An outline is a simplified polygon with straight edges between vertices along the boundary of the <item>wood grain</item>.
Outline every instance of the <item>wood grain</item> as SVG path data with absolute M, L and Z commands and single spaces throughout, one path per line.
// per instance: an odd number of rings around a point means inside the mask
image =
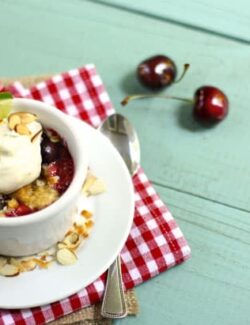
M 165 20 L 173 23 L 180 24 L 188 28 L 194 28 L 209 32 L 215 33 L 222 36 L 250 44 L 250 37 L 249 33 L 250 29 L 250 20 L 249 1 L 247 0 L 232 1 L 220 0 L 200 0 L 196 1 L 174 0 L 169 0 L 153 2 L 150 0 L 93 0 L 96 2 L 109 4 L 116 7 L 130 11 L 139 13 L 159 19 Z
M 0 54 L 0 74 L 7 76 L 43 74 L 53 71 L 62 71 L 91 62 L 95 63 L 117 110 L 127 116 L 137 129 L 141 145 L 143 167 L 165 201 L 170 207 L 192 247 L 193 255 L 191 260 L 137 288 L 142 312 L 138 318 L 126 320 L 126 324 L 221 325 L 249 324 L 250 273 L 249 269 L 250 195 L 250 159 L 249 148 L 250 130 L 249 95 L 250 47 L 245 44 L 197 30 L 186 28 L 184 24 L 172 24 L 167 21 L 89 1 L 67 0 L 43 1 L 22 0 L 8 1 L 0 0 L 0 30 L 6 36 Z M 169 94 L 191 97 L 198 86 L 212 84 L 221 88 L 229 95 L 230 111 L 228 118 L 214 129 L 204 129 L 192 121 L 191 108 L 172 101 L 155 100 L 133 102 L 126 108 L 120 107 L 120 100 L 127 94 L 144 91 L 135 79 L 135 66 L 144 58 L 157 53 L 164 53 L 175 59 L 180 71 L 183 63 L 191 63 L 190 71 L 182 82 L 168 90 Z M 153 6 L 166 6 L 162 1 L 158 0 L 150 7 L 150 1 L 145 1 L 145 7 L 153 11 Z M 235 22 L 226 18 L 225 30 L 229 33 L 229 29 Z M 246 2 L 242 15 L 248 16 L 249 6 Z M 198 1 L 193 4 L 205 5 L 205 1 Z M 130 1 L 126 1 L 127 6 L 133 9 Z M 208 18 L 214 23 L 213 17 L 208 14 Z M 123 324 L 123 320 L 116 323 Z
M 171 190 L 155 187 L 168 204 L 175 218 L 187 237 L 192 249 L 192 258 L 182 265 L 170 270 L 166 273 L 137 288 L 137 296 L 143 304 L 139 318 L 131 319 L 127 324 L 162 325 L 167 324 L 182 325 L 189 324 L 224 325 L 249 324 L 250 275 L 249 268 L 250 221 L 248 213 L 242 212 L 185 194 L 175 192 Z

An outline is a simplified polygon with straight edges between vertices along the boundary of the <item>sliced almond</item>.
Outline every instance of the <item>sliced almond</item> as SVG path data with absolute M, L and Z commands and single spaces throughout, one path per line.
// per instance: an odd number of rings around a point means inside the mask
M 45 255 L 40 255 L 39 257 L 41 261 L 46 262 L 47 260 L 47 256 Z
M 35 269 L 37 265 L 37 264 L 33 259 L 31 260 L 25 260 L 20 263 L 21 265 L 20 270 L 21 268 L 22 273 L 23 272 L 31 271 Z
M 89 195 L 89 189 L 97 179 L 93 174 L 89 171 L 86 178 L 85 182 L 84 182 L 82 190 L 83 194 L 88 195 Z
M 43 268 L 48 268 L 49 266 L 52 262 L 53 261 L 44 261 L 40 259 L 36 258 L 33 259 L 33 260 L 40 268 L 45 269 Z
M 20 272 L 24 272 L 33 270 L 36 266 L 36 264 L 33 260 L 33 257 L 31 256 L 29 257 L 21 258 L 17 258 L 11 257 L 9 261 L 9 264 L 13 265 L 17 267 L 19 267 L 18 268 Z
M 93 220 L 87 220 L 86 222 L 86 226 L 87 228 L 91 228 L 94 224 Z
M 78 223 L 74 223 L 74 225 L 76 232 L 80 235 L 84 237 L 87 237 L 88 236 L 88 232 L 86 227 L 85 224 L 85 223 L 82 225 Z
M 31 142 L 34 142 L 42 132 L 44 130 L 41 129 L 31 137 Z
M 37 120 L 38 116 L 37 118 L 37 115 L 31 113 L 25 112 L 17 112 L 16 115 L 17 113 L 21 120 L 22 125 L 23 124 L 28 124 L 36 120 Z
M 76 244 L 74 243 L 78 242 L 79 238 L 79 236 L 76 232 L 72 232 L 72 233 L 68 235 L 64 238 L 63 242 L 67 244 Z
M 84 218 L 80 218 L 82 219 L 78 219 L 73 223 L 73 227 L 74 229 L 80 227 L 85 227 L 85 224 L 86 222 Z
M 19 125 L 21 123 L 21 119 L 20 118 L 17 114 L 13 113 L 14 114 L 9 115 L 8 120 L 8 127 L 12 130 L 14 130 L 18 124 Z
M 18 275 L 20 272 L 18 267 L 14 265 L 10 264 L 6 264 L 0 268 L 0 275 L 9 277 Z
M 56 143 L 61 141 L 60 137 L 55 135 L 52 135 L 50 138 L 51 142 L 52 142 Z
M 59 249 L 57 253 L 57 260 L 60 264 L 65 265 L 71 265 L 76 263 L 77 261 L 77 257 L 74 252 L 66 248 L 62 248 L 64 249 Z
M 21 258 L 15 258 L 11 257 L 9 261 L 9 265 L 10 264 L 18 268 L 19 272 L 24 272 L 24 270 L 21 264 L 22 260 Z
M 74 244 L 68 244 L 64 247 L 60 248 L 61 249 L 65 248 L 68 249 L 73 252 L 80 246 L 80 245 L 82 241 L 80 236 L 78 241 L 79 242 L 77 242 Z
M 71 229 L 69 229 L 65 235 L 64 238 L 69 235 L 73 233 L 74 231 Z
M 4 266 L 6 263 L 7 265 L 7 258 L 3 256 L 0 256 L 0 268 Z
M 76 251 L 81 244 L 82 242 L 82 237 L 79 237 L 79 241 L 74 244 L 68 245 L 68 247 L 66 247 L 72 251 Z
M 29 136 L 30 134 L 30 132 L 26 125 L 22 124 L 18 124 L 15 126 L 15 130 L 18 134 L 23 135 L 25 135 Z
M 97 195 L 102 193 L 106 191 L 106 186 L 104 182 L 100 179 L 96 179 L 96 180 L 88 189 L 88 195 Z
M 66 246 L 67 248 L 75 250 L 77 248 L 78 248 L 81 243 L 81 239 L 78 233 L 76 232 L 74 232 L 64 238 L 63 242 Z
M 14 265 L 18 267 L 19 267 L 20 264 L 22 260 L 21 258 L 17 258 L 11 257 L 9 260 L 9 264 Z
M 60 249 L 67 248 L 67 244 L 63 242 L 58 242 L 57 244 L 57 248 Z
M 81 216 L 85 217 L 87 219 L 91 218 L 93 215 L 93 213 L 87 210 L 82 210 L 81 212 Z

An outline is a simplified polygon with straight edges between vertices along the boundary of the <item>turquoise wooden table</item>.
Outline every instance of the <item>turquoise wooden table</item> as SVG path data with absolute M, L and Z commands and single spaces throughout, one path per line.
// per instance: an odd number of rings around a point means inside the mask
M 105 1 L 53 0 L 38 1 L 27 0 L 6 1 L 0 0 L 0 23 L 1 37 L 0 60 L 0 75 L 11 76 L 38 74 L 61 71 L 93 62 L 101 75 L 117 110 L 124 113 L 135 125 L 140 139 L 142 154 L 142 165 L 163 199 L 168 205 L 192 247 L 192 259 L 140 286 L 137 290 L 141 310 L 139 316 L 115 322 L 118 324 L 171 325 L 250 324 L 250 269 L 249 265 L 250 249 L 250 114 L 250 84 L 249 80 L 250 64 L 250 6 L 248 0 L 240 0 L 236 2 L 199 0 L 193 3 L 183 1 L 115 0 Z M 212 84 L 223 89 L 230 99 L 230 112 L 226 120 L 213 129 L 198 128 L 192 121 L 190 109 L 172 101 L 158 100 L 138 101 L 122 109 L 119 102 L 125 95 L 142 90 L 134 78 L 135 67 L 142 60 L 157 53 L 163 53 L 173 58 L 180 68 L 185 61 L 191 63 L 191 69 L 181 84 L 173 86 L 168 92 L 180 96 L 191 97 L 196 88 L 205 84 Z

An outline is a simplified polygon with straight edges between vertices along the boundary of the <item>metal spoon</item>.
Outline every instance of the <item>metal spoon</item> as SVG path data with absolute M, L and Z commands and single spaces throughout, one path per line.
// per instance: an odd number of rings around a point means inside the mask
M 112 143 L 116 148 L 124 160 L 132 177 L 138 169 L 140 160 L 140 148 L 137 134 L 134 128 L 128 120 L 127 118 L 120 114 L 116 113 L 108 117 L 99 128 L 100 132 L 104 134 Z M 127 314 L 127 310 L 123 288 L 122 284 L 122 280 L 120 256 L 119 255 L 110 267 L 109 267 L 106 286 L 101 311 L 102 316 L 108 318 L 124 318 Z

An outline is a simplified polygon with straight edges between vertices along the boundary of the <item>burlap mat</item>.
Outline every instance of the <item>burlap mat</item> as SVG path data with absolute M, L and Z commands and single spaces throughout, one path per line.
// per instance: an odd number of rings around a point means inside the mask
M 72 324 L 77 325 L 109 325 L 113 322 L 111 320 L 103 318 L 100 313 L 101 307 L 100 302 L 99 304 L 82 309 L 71 314 L 63 317 L 55 321 L 50 322 L 51 325 L 68 325 Z M 0 77 L 0 84 L 7 86 L 18 80 L 26 87 L 28 88 L 37 83 L 45 80 L 51 77 L 51 74 L 47 74 L 40 76 L 29 76 L 12 78 Z M 125 294 L 126 302 L 128 309 L 128 315 L 137 315 L 139 310 L 138 303 L 137 299 L 135 295 L 135 291 L 133 290 L 128 290 Z
M 37 83 L 45 80 L 50 78 L 53 75 L 49 74 L 45 74 L 47 75 L 32 76 L 16 77 L 9 78 L 5 77 L 0 77 L 0 84 L 2 84 L 5 86 L 7 86 L 11 84 L 15 81 L 19 81 L 27 88 L 28 88 Z
M 57 320 L 50 323 L 52 325 L 66 325 L 70 324 L 79 325 L 109 325 L 113 322 L 111 320 L 103 318 L 100 313 L 101 309 L 101 303 L 97 304 L 97 305 L 85 308 L 78 311 L 67 316 L 61 318 Z M 134 290 L 128 290 L 125 295 L 127 307 L 128 309 L 128 315 L 136 315 L 138 312 L 138 303 L 135 294 Z

